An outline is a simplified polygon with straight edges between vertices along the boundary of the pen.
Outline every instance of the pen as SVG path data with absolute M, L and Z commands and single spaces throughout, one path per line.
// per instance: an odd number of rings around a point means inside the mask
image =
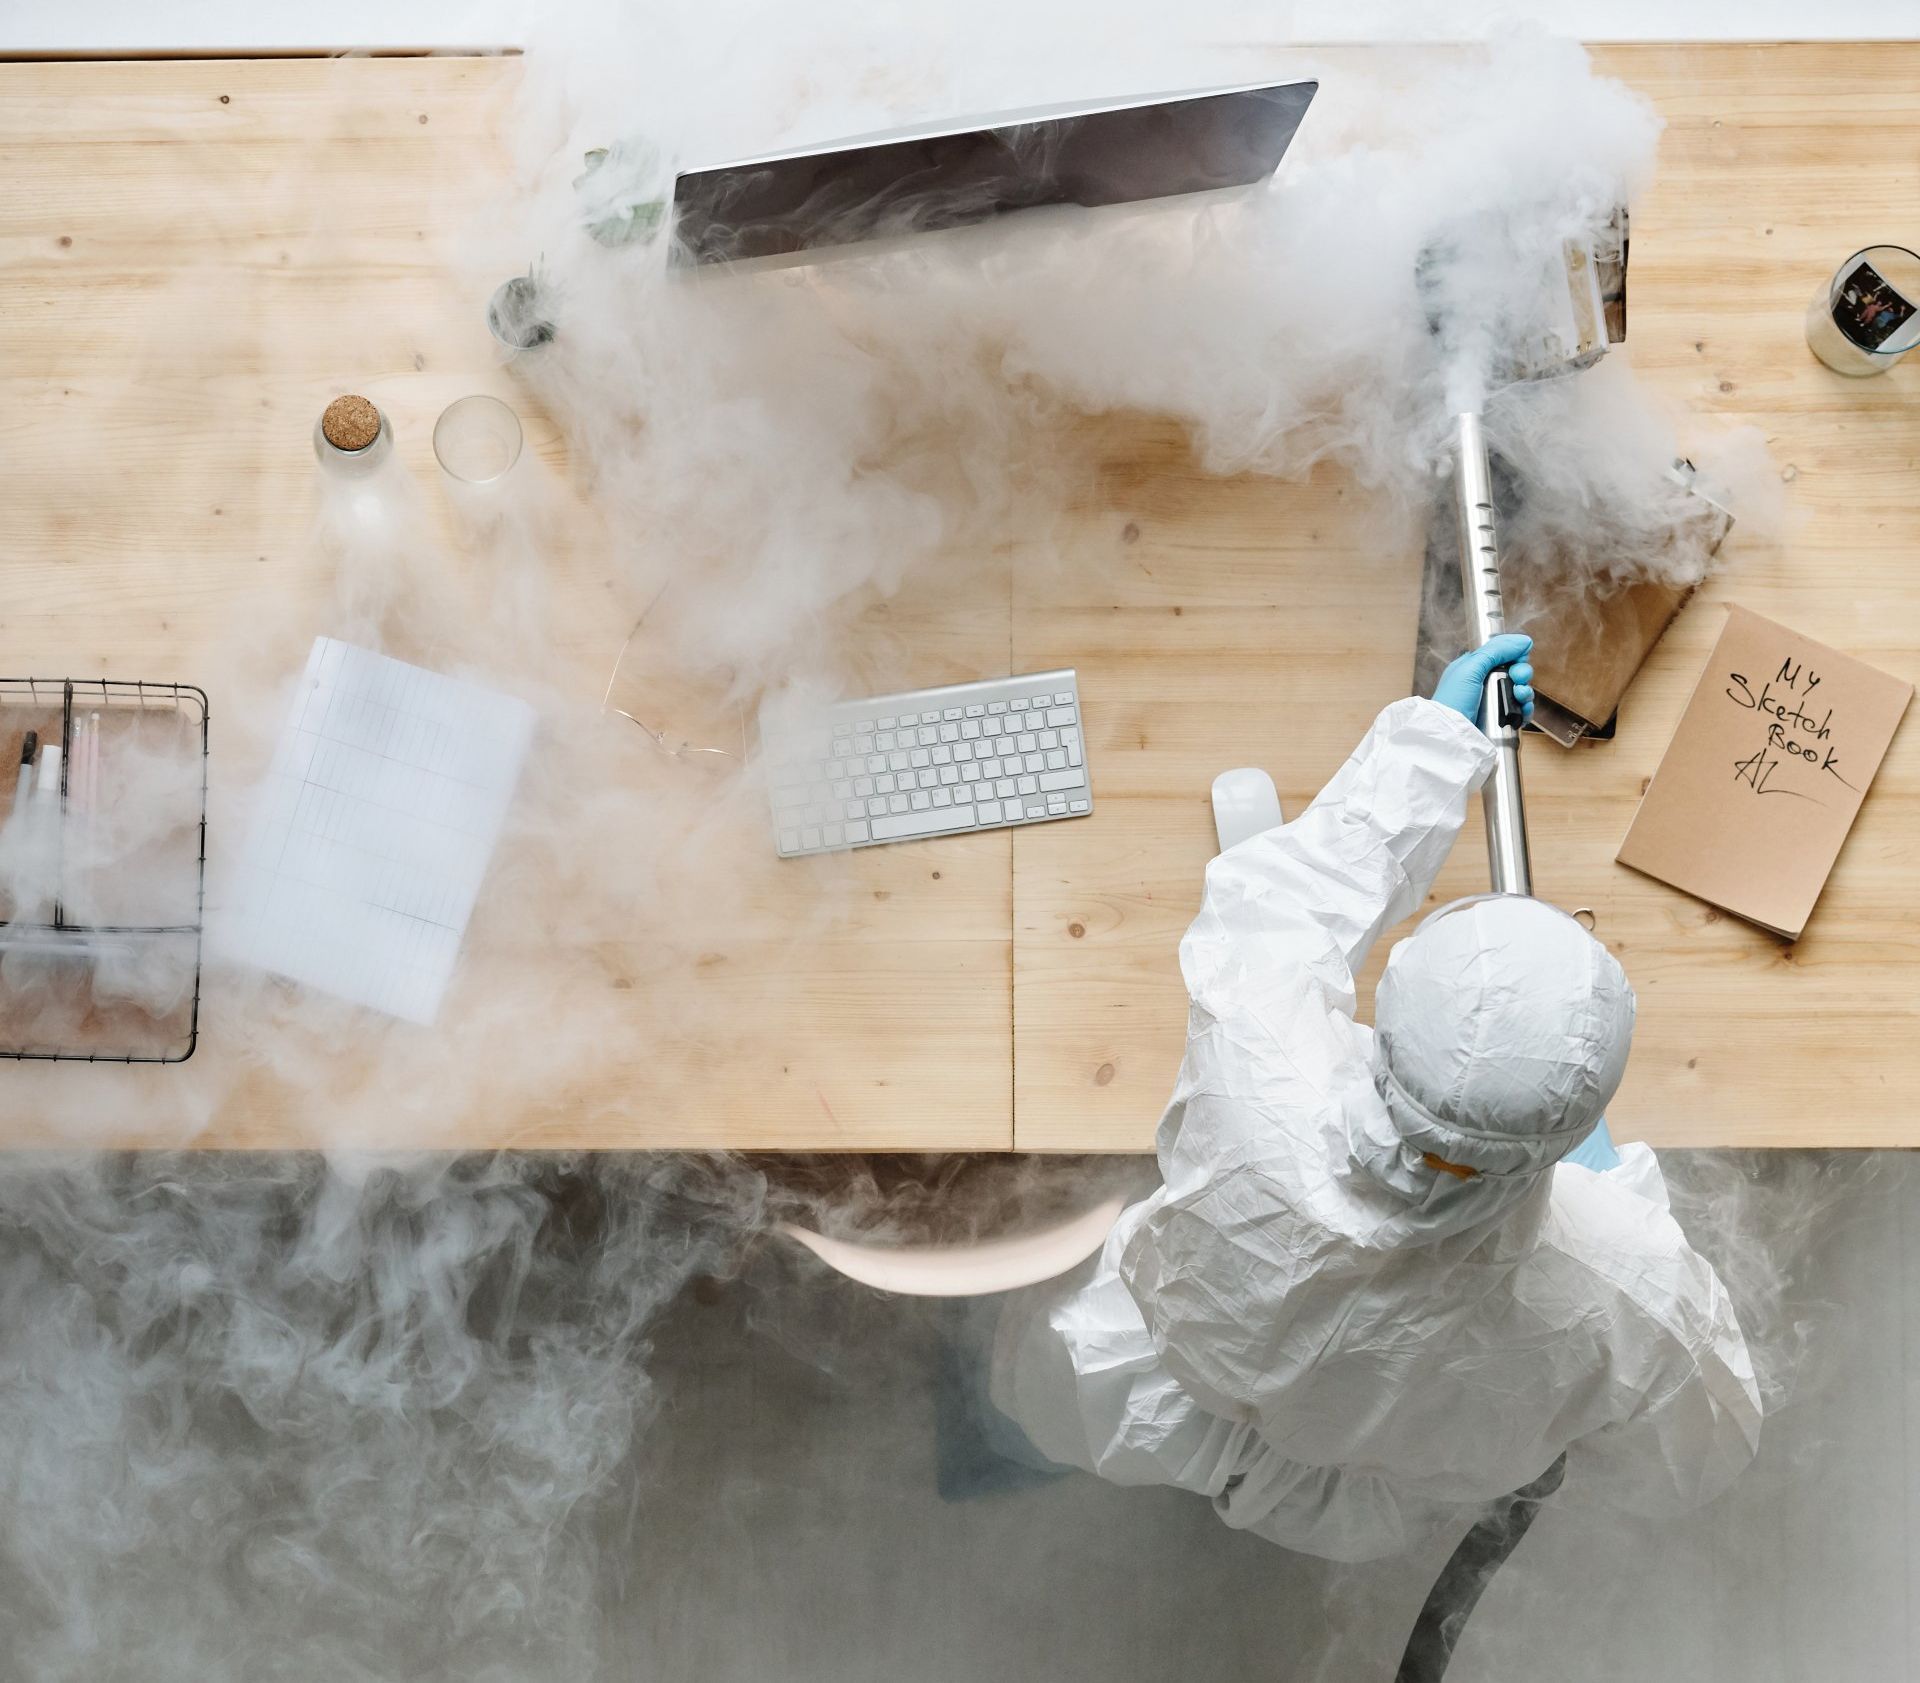
M 29 729 L 23 737 L 14 800 L 9 816 L 9 822 L 21 811 L 32 784 L 34 761 L 38 745 L 38 733 Z

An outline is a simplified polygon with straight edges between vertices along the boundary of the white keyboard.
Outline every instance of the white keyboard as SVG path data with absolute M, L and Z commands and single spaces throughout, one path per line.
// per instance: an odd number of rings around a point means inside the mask
M 805 729 L 764 740 L 777 850 L 786 857 L 1087 815 L 1092 807 L 1076 675 L 1071 669 L 902 693 L 836 704 Z

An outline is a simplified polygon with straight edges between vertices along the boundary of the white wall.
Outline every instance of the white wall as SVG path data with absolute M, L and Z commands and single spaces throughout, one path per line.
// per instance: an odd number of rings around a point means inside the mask
M 0 0 L 0 53 L 112 53 L 116 52 L 463 48 L 518 45 L 528 6 L 539 0 L 278 0 Z M 1275 16 L 1291 16 L 1292 36 L 1302 41 L 1427 40 L 1479 35 L 1492 23 L 1525 18 L 1560 34 L 1595 40 L 1896 38 L 1920 35 L 1920 0 L 1295 0 L 1290 7 L 1275 5 Z

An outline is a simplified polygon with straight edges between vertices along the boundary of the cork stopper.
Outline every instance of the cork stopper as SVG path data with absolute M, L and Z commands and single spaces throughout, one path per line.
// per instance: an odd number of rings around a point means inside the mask
M 322 416 L 322 432 L 329 444 L 342 451 L 355 452 L 365 449 L 375 441 L 380 429 L 379 412 L 370 401 L 357 395 L 343 395 L 330 402 Z

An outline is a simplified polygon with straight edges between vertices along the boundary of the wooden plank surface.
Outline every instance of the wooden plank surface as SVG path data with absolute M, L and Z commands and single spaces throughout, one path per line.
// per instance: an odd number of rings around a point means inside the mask
M 464 1145 L 1141 1148 L 1176 1067 L 1184 1012 L 1173 956 L 1211 846 L 1206 784 L 1225 765 L 1267 764 L 1291 810 L 1309 798 L 1407 674 L 1418 557 L 1337 474 L 1298 484 L 1204 478 L 1165 422 L 1108 416 L 1051 440 L 1074 496 L 1048 528 L 894 603 L 883 641 L 903 662 L 872 677 L 915 682 L 1072 662 L 1082 670 L 1099 800 L 1093 821 L 776 869 L 752 807 L 720 808 L 628 737 L 594 745 L 606 771 L 658 803 L 637 851 L 670 887 L 582 915 L 555 836 L 570 824 L 612 849 L 624 835 L 590 798 L 569 810 L 566 753 L 534 778 L 555 817 L 505 846 L 441 1030 L 425 1039 L 347 1012 L 286 1030 L 282 999 L 231 979 L 209 992 L 204 1050 L 179 1071 L 0 1068 L 0 1125 L 8 1139 Z M 473 286 L 449 250 L 496 168 L 511 61 L 438 59 L 0 66 L 0 436 L 10 469 L 0 509 L 0 671 L 187 677 L 214 693 L 216 835 L 232 845 L 241 795 L 278 720 L 235 716 L 225 698 L 266 695 L 346 601 L 404 625 L 410 581 L 362 564 L 356 598 L 315 536 L 310 420 L 337 390 L 361 389 L 387 409 L 444 549 L 461 555 L 426 444 L 440 406 L 473 388 L 508 396 L 557 487 L 569 471 L 556 428 L 496 364 Z M 1641 989 L 1642 1028 L 1616 1131 L 1665 1143 L 1915 1143 L 1920 1044 L 1912 1029 L 1920 737 L 1897 741 L 1807 936 L 1790 948 L 1610 863 L 1717 627 L 1717 603 L 1734 599 L 1912 678 L 1920 664 L 1920 519 L 1912 495 L 1918 365 L 1863 384 L 1826 373 L 1803 349 L 1799 317 L 1816 282 L 1851 248 L 1905 235 L 1920 171 L 1920 48 L 1609 47 L 1596 56 L 1656 100 L 1669 122 L 1655 186 L 1634 213 L 1632 357 L 1644 377 L 1699 415 L 1758 423 L 1792 476 L 1793 523 L 1778 542 L 1736 534 L 1731 572 L 1685 613 L 1628 699 L 1618 743 L 1572 756 L 1529 746 L 1531 806 L 1543 893 L 1593 910 Z M 624 627 L 587 513 L 575 507 L 544 536 L 540 581 L 457 568 L 477 670 L 508 647 L 500 621 L 526 598 L 551 621 L 545 665 L 512 678 L 577 706 L 597 698 Z M 1475 887 L 1480 851 L 1470 832 L 1439 893 Z M 672 898 L 701 903 L 704 939 Z
M 213 705 L 213 851 L 231 853 L 244 826 L 244 804 L 312 635 L 376 623 L 396 653 L 470 669 L 551 701 L 556 737 L 538 745 L 440 1024 L 429 1034 L 348 1009 L 294 1008 L 283 990 L 209 967 L 201 1050 L 177 1070 L 0 1065 L 0 1130 L 13 1142 L 77 1137 L 101 1143 L 627 1146 L 1006 1147 L 1010 1142 L 1010 844 L 1005 835 L 782 865 L 772 857 L 763 802 L 662 757 L 597 707 L 626 628 L 605 547 L 566 494 L 558 430 L 498 361 L 482 317 L 491 279 L 464 271 L 458 244 L 503 173 L 511 59 L 364 60 L 0 65 L 0 446 L 6 451 L 0 673 L 178 678 L 203 684 Z M 388 413 L 446 568 L 406 537 L 388 554 L 341 553 L 318 540 L 311 425 L 340 390 L 363 391 Z M 474 541 L 446 507 L 428 439 L 443 405 L 482 388 L 516 406 L 562 510 L 523 555 Z M 876 619 L 875 647 L 912 653 L 912 678 L 931 683 L 1007 668 L 1006 557 L 1001 552 L 905 591 Z M 528 614 L 548 626 L 541 640 L 514 636 Z M 614 699 L 645 712 L 644 683 Z
M 1728 570 L 1685 611 L 1626 700 L 1617 741 L 1567 754 L 1540 740 L 1527 746 L 1529 806 L 1539 892 L 1567 906 L 1587 906 L 1634 979 L 1642 1003 L 1634 1059 L 1611 1118 L 1616 1135 L 1667 1145 L 1912 1145 L 1919 1140 L 1920 737 L 1910 723 L 1896 741 L 1804 938 L 1791 946 L 1612 863 L 1614 852 L 1723 620 L 1722 603 L 1736 600 L 1909 679 L 1920 677 L 1919 362 L 1866 382 L 1831 374 L 1806 352 L 1801 324 L 1808 298 L 1848 251 L 1912 237 L 1920 174 L 1920 46 L 1687 46 L 1596 49 L 1599 65 L 1650 95 L 1667 121 L 1654 188 L 1634 207 L 1629 354 L 1643 379 L 1695 416 L 1758 425 L 1788 473 L 1791 521 L 1777 541 L 1736 532 Z M 1338 765 L 1383 699 L 1403 692 L 1414 634 L 1418 548 L 1377 555 L 1349 488 L 1330 474 L 1302 486 L 1205 480 L 1163 424 L 1109 419 L 1081 436 L 1084 493 L 1061 526 L 1066 574 L 1036 572 L 1016 611 L 1018 661 L 1080 663 L 1098 800 L 1090 823 L 1022 831 L 1016 836 L 1016 1142 L 1027 1149 L 1144 1149 L 1181 1053 L 1185 1004 L 1174 955 L 1213 846 L 1207 790 L 1214 772 L 1243 762 L 1268 767 L 1292 813 Z M 1477 808 L 1435 899 L 1485 888 Z M 1361 982 L 1369 998 L 1387 942 Z

